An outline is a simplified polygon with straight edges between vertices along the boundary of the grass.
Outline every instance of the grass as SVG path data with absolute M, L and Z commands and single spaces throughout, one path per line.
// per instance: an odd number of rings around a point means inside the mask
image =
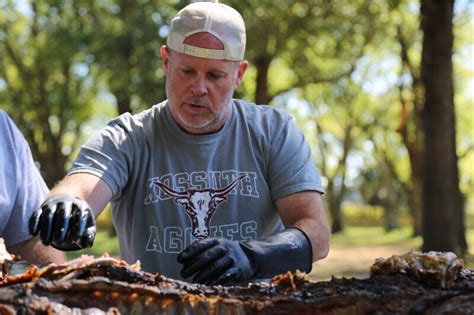
M 386 258 L 396 254 L 402 254 L 420 248 L 422 241 L 420 237 L 411 237 L 411 228 L 402 228 L 386 233 L 382 227 L 347 227 L 343 232 L 332 236 L 330 252 L 325 259 L 317 262 L 313 265 L 313 269 L 309 276 L 314 280 L 329 280 L 331 276 L 342 277 L 353 277 L 362 278 L 368 276 L 370 267 L 377 258 L 382 257 Z
M 389 232 L 385 232 L 383 228 L 370 226 L 371 227 L 347 227 L 343 232 L 332 236 L 331 240 L 331 244 L 339 246 L 372 246 L 404 244 L 408 246 L 419 246 L 421 243 L 421 237 L 412 238 L 412 229 L 407 227 L 393 230 Z
M 331 276 L 342 277 L 354 277 L 359 278 L 368 277 L 370 266 L 374 263 L 375 259 L 380 257 L 387 258 L 393 255 L 403 254 L 412 250 L 419 250 L 422 244 L 422 237 L 411 237 L 411 228 L 401 228 L 387 233 L 380 227 L 348 227 L 342 233 L 331 236 L 331 248 L 328 256 L 324 259 L 315 263 L 309 276 L 314 280 L 329 280 Z M 466 267 L 470 269 L 474 269 L 474 229 L 469 229 L 467 233 L 467 240 L 470 247 L 468 253 L 464 258 Z

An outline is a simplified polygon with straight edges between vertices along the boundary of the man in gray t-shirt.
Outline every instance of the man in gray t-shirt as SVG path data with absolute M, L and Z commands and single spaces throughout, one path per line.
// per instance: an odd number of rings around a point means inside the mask
M 113 120 L 101 131 L 84 144 L 67 177 L 53 189 L 43 205 L 31 218 L 31 233 L 41 235 L 43 242 L 63 250 L 73 250 L 91 246 L 95 235 L 95 218 L 110 200 L 122 257 L 129 262 L 141 261 L 144 270 L 206 284 L 226 284 L 268 277 L 291 270 L 311 271 L 312 262 L 325 257 L 328 251 L 329 231 L 320 196 L 323 190 L 306 141 L 289 116 L 267 106 L 259 106 L 231 98 L 234 90 L 241 82 L 249 64 L 243 59 L 245 50 L 245 27 L 241 15 L 230 7 L 220 3 L 198 2 L 186 6 L 172 21 L 166 45 L 161 51 L 166 79 L 167 100 L 137 115 L 124 114 Z

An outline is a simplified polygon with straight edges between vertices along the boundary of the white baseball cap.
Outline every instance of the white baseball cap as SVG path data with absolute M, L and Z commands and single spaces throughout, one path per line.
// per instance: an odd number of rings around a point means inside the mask
M 215 2 L 196 2 L 188 5 L 184 8 L 172 19 L 169 32 L 167 39 L 167 46 L 173 50 L 181 53 L 198 57 L 210 59 L 219 59 L 239 61 L 244 59 L 246 40 L 245 24 L 242 17 L 238 11 L 227 5 Z M 208 49 L 185 44 L 184 41 L 188 36 L 201 32 L 206 32 L 212 34 L 222 42 L 224 49 L 222 50 Z

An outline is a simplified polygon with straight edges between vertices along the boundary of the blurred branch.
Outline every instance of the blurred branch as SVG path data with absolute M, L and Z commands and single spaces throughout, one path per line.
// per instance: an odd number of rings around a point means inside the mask
M 462 153 L 458 154 L 458 160 L 465 158 L 467 155 L 474 151 L 474 144 L 472 144 L 466 148 Z
M 414 66 L 410 60 L 408 53 L 408 44 L 402 32 L 401 25 L 397 25 L 397 40 L 400 45 L 400 58 L 401 56 L 402 65 L 408 68 L 410 73 L 414 78 L 419 76 L 414 74 L 418 73 L 417 72 Z

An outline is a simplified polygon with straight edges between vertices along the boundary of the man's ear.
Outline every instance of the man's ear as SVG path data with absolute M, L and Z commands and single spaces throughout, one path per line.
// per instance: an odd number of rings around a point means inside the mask
M 248 61 L 244 60 L 240 62 L 239 63 L 237 73 L 237 78 L 235 84 L 236 89 L 241 83 L 243 79 L 245 73 L 248 68 L 249 64 Z
M 163 69 L 165 74 L 166 75 L 168 71 L 169 63 L 169 51 L 165 44 L 161 48 L 161 53 Z

